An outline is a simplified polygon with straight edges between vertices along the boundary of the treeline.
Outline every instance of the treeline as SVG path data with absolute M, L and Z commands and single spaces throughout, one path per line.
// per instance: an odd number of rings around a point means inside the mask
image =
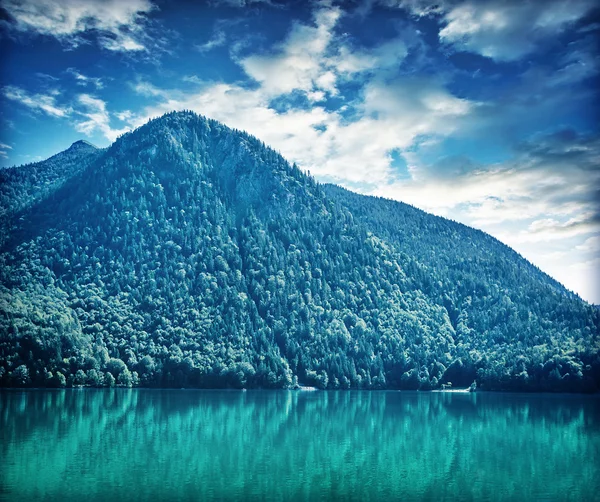
M 0 386 L 128 386 L 289 388 L 301 384 L 322 388 L 435 389 L 445 382 L 488 389 L 568 391 L 596 391 L 600 384 L 599 313 L 490 236 L 395 202 L 359 196 L 335 187 L 322 186 L 253 137 L 188 112 L 168 114 L 119 139 L 107 151 L 80 150 L 79 160 L 69 153 L 70 176 L 41 198 L 37 184 L 15 177 L 3 191 L 33 202 L 5 222 L 11 230 L 0 256 Z M 27 168 L 43 179 L 45 170 L 57 171 L 53 159 Z M 1 201 L 6 215 L 15 203 L 6 195 Z

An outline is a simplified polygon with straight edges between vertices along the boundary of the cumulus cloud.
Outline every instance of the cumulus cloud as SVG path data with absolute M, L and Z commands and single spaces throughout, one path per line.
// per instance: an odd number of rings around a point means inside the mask
M 395 38 L 369 49 L 351 47 L 347 45 L 341 45 L 338 55 L 332 61 L 337 71 L 351 75 L 364 72 L 376 72 L 379 74 L 388 69 L 396 69 L 408 54 L 408 48 L 405 42 L 399 38 Z
M 129 128 L 117 129 L 112 129 L 110 125 L 110 117 L 106 107 L 106 103 L 102 100 L 88 94 L 79 94 L 78 101 L 81 106 L 76 114 L 84 118 L 75 122 L 75 129 L 89 136 L 97 131 L 101 133 L 112 142 L 121 134 L 127 131 Z
M 255 54 L 239 59 L 239 63 L 248 76 L 260 84 L 262 92 L 272 97 L 297 91 L 305 92 L 310 101 L 321 101 L 329 96 L 334 96 L 338 94 L 337 84 L 340 79 L 353 77 L 357 74 L 368 72 L 381 75 L 390 69 L 396 70 L 408 54 L 408 46 L 399 36 L 370 48 L 355 47 L 335 34 L 335 29 L 343 12 L 339 7 L 323 7 L 315 10 L 313 17 L 314 25 L 295 23 L 284 41 L 267 54 Z
M 376 3 L 389 7 L 399 7 L 418 17 L 433 17 L 439 21 L 441 28 L 439 34 L 440 41 L 458 50 L 474 53 L 499 61 L 515 61 L 533 52 L 541 45 L 551 40 L 571 25 L 585 17 L 597 4 L 592 0 L 546 0 L 542 1 L 528 0 L 441 0 L 434 2 L 427 0 L 369 0 L 368 4 Z
M 341 15 L 341 9 L 333 7 L 316 10 L 314 14 L 314 25 L 295 23 L 286 40 L 270 54 L 248 56 L 239 61 L 247 75 L 260 84 L 263 92 L 271 96 L 289 93 L 295 90 L 307 91 L 320 91 L 335 94 L 335 76 L 328 67 L 325 57 L 325 53 L 333 37 L 333 29 Z
M 77 46 L 83 42 L 83 33 L 90 32 L 97 34 L 99 44 L 107 50 L 124 52 L 144 50 L 147 38 L 144 32 L 147 14 L 155 8 L 150 0 L 30 0 L 26 2 L 19 0 L 5 0 L 2 5 L 14 21 L 13 25 L 18 30 L 25 32 L 32 32 L 55 37 L 71 45 Z
M 542 2 L 510 0 L 490 0 L 478 1 L 470 0 L 454 5 L 447 5 L 442 17 L 443 28 L 439 31 L 439 37 L 442 42 L 450 45 L 459 50 L 471 52 L 500 61 L 515 61 L 534 51 L 536 47 L 546 39 L 554 37 L 570 24 L 580 19 L 594 7 L 595 2 L 588 0 L 546 0 Z
M 448 134 L 455 126 L 455 120 L 469 113 L 473 104 L 465 100 L 453 97 L 441 84 L 429 79 L 408 78 L 391 81 L 372 81 L 365 88 L 363 99 L 352 104 L 353 110 L 352 119 L 344 115 L 345 109 L 331 110 L 323 106 L 277 108 L 271 107 L 272 89 L 248 89 L 236 84 L 203 84 L 194 92 L 184 92 L 180 90 L 160 89 L 146 83 L 138 83 L 134 88 L 142 95 L 159 97 L 160 101 L 131 120 L 132 128 L 151 118 L 172 110 L 190 109 L 221 121 L 231 126 L 248 131 L 279 150 L 289 160 L 297 163 L 314 174 L 333 181 L 352 184 L 386 183 L 394 176 L 390 156 L 392 150 L 411 147 L 419 136 Z

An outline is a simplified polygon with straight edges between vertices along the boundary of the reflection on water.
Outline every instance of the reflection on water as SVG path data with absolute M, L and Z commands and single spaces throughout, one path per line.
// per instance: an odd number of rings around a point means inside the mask
M 565 501 L 598 500 L 600 489 L 600 417 L 597 397 L 529 395 L 374 392 L 213 391 L 171 390 L 84 390 L 0 392 L 0 500 L 96 501 L 115 500 L 547 500 Z

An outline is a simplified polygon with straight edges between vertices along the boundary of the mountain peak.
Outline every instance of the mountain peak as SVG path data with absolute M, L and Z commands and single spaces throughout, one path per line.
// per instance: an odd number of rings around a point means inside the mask
M 85 140 L 78 140 L 73 143 L 69 148 L 69 149 L 82 148 L 82 147 L 89 148 L 98 149 L 98 147 L 97 147 L 91 143 Z

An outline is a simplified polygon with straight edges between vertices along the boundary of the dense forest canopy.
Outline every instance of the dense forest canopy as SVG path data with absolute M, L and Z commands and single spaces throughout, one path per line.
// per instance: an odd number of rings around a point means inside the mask
M 400 203 L 356 194 L 336 186 L 321 185 L 255 138 L 188 111 L 165 115 L 124 136 L 104 150 L 81 141 L 46 161 L 0 171 L 0 386 L 79 386 L 243 387 L 286 388 L 305 384 L 325 389 L 435 389 L 450 381 L 456 386 L 476 385 L 478 389 L 595 392 L 600 388 L 600 313 L 490 235 Z

